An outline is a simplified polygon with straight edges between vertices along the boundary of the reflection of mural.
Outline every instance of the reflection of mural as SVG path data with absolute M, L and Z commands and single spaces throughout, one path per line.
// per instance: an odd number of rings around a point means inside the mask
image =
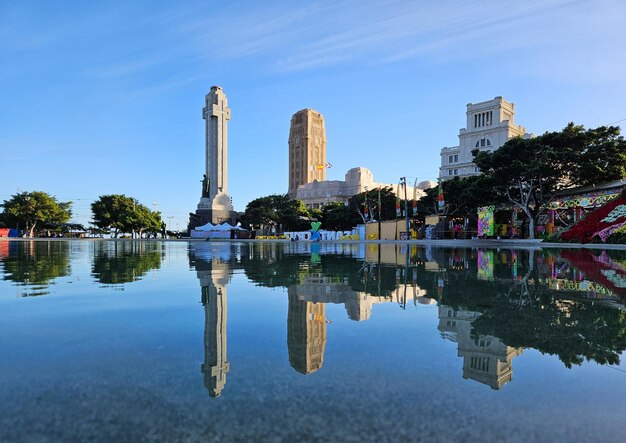
M 605 251 L 596 256 L 593 251 L 586 249 L 577 249 L 575 250 L 564 250 L 560 252 L 561 257 L 568 261 L 585 275 L 589 279 L 605 287 L 615 294 L 622 296 L 626 296 L 626 267 L 622 265 L 619 261 L 613 261 Z
M 477 277 L 483 280 L 492 280 L 494 277 L 493 273 L 494 267 L 494 250 L 478 250 L 477 257 L 478 268 Z

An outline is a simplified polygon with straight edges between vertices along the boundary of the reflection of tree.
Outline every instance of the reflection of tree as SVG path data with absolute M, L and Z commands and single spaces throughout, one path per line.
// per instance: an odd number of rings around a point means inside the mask
M 568 368 L 585 360 L 593 360 L 601 364 L 618 364 L 621 351 L 626 350 L 626 313 L 606 303 L 584 299 L 585 293 L 578 294 L 578 298 L 573 299 L 571 292 L 552 289 L 545 283 L 552 267 L 547 264 L 559 259 L 558 254 L 539 253 L 536 258 L 531 251 L 518 255 L 518 263 L 508 260 L 510 265 L 514 265 L 518 277 L 513 280 L 511 272 L 505 279 L 504 264 L 496 258 L 494 274 L 501 277 L 490 281 L 476 279 L 472 269 L 456 271 L 449 268 L 442 297 L 445 304 L 454 308 L 478 312 L 482 315 L 472 322 L 474 335 L 491 335 L 499 338 L 507 345 L 513 347 L 535 348 L 541 352 L 556 355 Z M 436 294 L 436 284 L 431 273 L 418 272 L 419 284 L 431 294 Z M 442 265 L 449 262 L 445 256 Z
M 492 307 L 472 324 L 478 334 L 489 334 L 497 336 L 510 346 L 517 347 L 532 347 L 544 353 L 556 355 L 568 367 L 581 364 L 585 360 L 593 360 L 601 364 L 619 364 L 621 351 L 626 350 L 626 316 L 624 312 L 594 303 L 568 300 L 560 301 L 549 296 L 544 296 L 532 305 L 519 308 L 512 306 L 505 302 Z
M 95 244 L 94 259 L 92 269 L 92 275 L 99 283 L 108 284 L 117 284 L 133 282 L 140 279 L 149 271 L 153 269 L 159 269 L 163 255 L 162 245 L 150 242 L 137 242 L 116 241 L 112 242 L 100 242 Z
M 44 290 L 54 279 L 69 275 L 71 271 L 69 255 L 69 243 L 64 241 L 31 241 L 27 242 L 12 242 L 7 257 L 2 260 L 3 270 L 3 279 L 15 282 L 28 287 L 30 289 L 21 294 L 24 296 L 44 295 L 48 292 Z
M 347 284 L 353 291 L 359 291 L 374 295 L 389 296 L 396 288 L 396 266 L 379 266 L 375 269 L 352 257 L 339 255 L 321 254 L 319 262 L 311 263 L 311 256 L 307 254 L 288 254 L 281 250 L 276 251 L 276 255 L 258 255 L 259 250 L 253 250 L 254 254 L 248 257 L 242 256 L 241 262 L 247 276 L 258 285 L 270 287 L 287 287 L 302 284 L 307 276 L 314 275 L 324 276 L 326 281 Z

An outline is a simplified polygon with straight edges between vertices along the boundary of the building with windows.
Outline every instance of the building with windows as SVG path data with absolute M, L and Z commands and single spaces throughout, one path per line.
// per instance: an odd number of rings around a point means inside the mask
M 398 188 L 397 184 L 392 184 L 382 183 L 374 181 L 373 174 L 369 169 L 362 167 L 349 169 L 345 175 L 345 181 L 335 180 L 326 180 L 322 181 L 314 180 L 311 182 L 298 186 L 295 197 L 304 202 L 307 207 L 314 208 L 320 208 L 332 202 L 347 202 L 350 197 L 368 190 L 373 191 L 379 188 L 383 188 L 390 187 L 396 195 Z M 416 197 L 418 199 L 425 195 L 424 190 L 434 187 L 437 183 L 427 180 L 417 184 Z M 409 186 L 407 193 L 409 199 L 413 198 L 413 191 Z
M 459 130 L 459 146 L 445 147 L 441 150 L 441 165 L 439 173 L 440 179 L 449 179 L 457 176 L 464 177 L 475 175 L 480 173 L 473 161 L 472 150 L 477 149 L 484 151 L 493 151 L 501 147 L 510 138 L 521 136 L 529 139 L 533 134 L 527 134 L 524 126 L 516 125 L 514 120 L 515 108 L 514 104 L 506 101 L 503 97 L 499 96 L 491 100 L 473 104 L 469 103 L 466 110 L 467 122 L 466 127 Z
M 324 119 L 320 113 L 312 109 L 304 109 L 297 112 L 292 116 L 289 137 L 289 182 L 288 195 L 292 198 L 296 197 L 298 186 L 317 180 L 323 182 L 326 178 L 326 137 Z
M 476 335 L 472 329 L 472 322 L 483 314 L 477 312 L 454 308 L 441 304 L 438 306 L 439 328 L 442 338 L 458 343 L 458 356 L 463 358 L 463 378 L 471 379 L 489 386 L 493 389 L 498 390 L 512 379 L 513 370 L 512 360 L 523 352 L 523 348 L 516 348 L 508 346 L 496 336 Z

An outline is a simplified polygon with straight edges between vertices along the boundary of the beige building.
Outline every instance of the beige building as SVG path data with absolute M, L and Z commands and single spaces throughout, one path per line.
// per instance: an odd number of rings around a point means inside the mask
M 299 299 L 292 286 L 288 290 L 288 306 L 287 335 L 289 360 L 292 367 L 297 371 L 303 374 L 310 374 L 320 369 L 323 364 L 327 328 L 324 303 L 315 303 Z
M 497 337 L 491 336 L 475 335 L 472 331 L 472 322 L 483 314 L 477 312 L 457 309 L 440 304 L 438 308 L 439 323 L 438 328 L 443 338 L 458 343 L 458 356 L 463 358 L 463 378 L 474 380 L 489 386 L 493 389 L 497 390 L 513 379 L 512 359 L 523 352 L 523 348 L 515 348 L 508 346 Z
M 319 208 L 331 202 L 347 202 L 349 198 L 355 195 L 367 191 L 373 191 L 379 188 L 391 187 L 395 195 L 398 190 L 398 185 L 378 182 L 374 181 L 373 173 L 368 169 L 363 167 L 357 167 L 349 170 L 345 175 L 345 181 L 336 180 L 320 181 L 316 180 L 299 186 L 295 196 L 298 199 L 303 201 L 307 207 L 314 208 Z M 418 199 L 425 195 L 424 190 L 432 187 L 436 185 L 433 181 L 423 181 L 417 184 L 416 198 Z M 410 199 L 414 199 L 413 189 L 408 188 L 406 196 Z M 399 197 L 404 198 L 404 194 Z
M 441 179 L 449 179 L 456 176 L 463 177 L 476 175 L 480 173 L 477 167 L 473 162 L 472 150 L 477 149 L 484 151 L 493 151 L 499 148 L 511 138 L 521 136 L 525 138 L 534 136 L 526 133 L 526 129 L 522 126 L 514 124 L 515 108 L 513 103 L 506 101 L 503 97 L 499 96 L 491 100 L 473 104 L 468 103 L 466 112 L 467 120 L 466 127 L 459 130 L 459 146 L 445 147 L 441 150 L 441 164 L 439 175 Z
M 289 188 L 288 193 L 291 198 L 295 197 L 298 186 L 315 181 L 324 181 L 326 177 L 326 135 L 323 115 L 312 109 L 304 109 L 297 112 L 292 116 L 289 137 Z

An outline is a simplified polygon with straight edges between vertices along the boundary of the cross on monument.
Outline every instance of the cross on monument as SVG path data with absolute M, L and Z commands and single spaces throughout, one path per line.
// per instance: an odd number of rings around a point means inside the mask
M 231 200 L 228 194 L 228 131 L 227 124 L 231 117 L 231 113 L 226 96 L 221 87 L 217 86 L 212 86 L 209 93 L 205 97 L 205 105 L 202 111 L 202 116 L 205 121 L 205 177 L 202 181 L 202 195 L 195 214 L 191 213 L 190 218 L 189 231 L 208 222 L 215 224 L 224 221 L 235 222 L 237 215 L 233 208 Z

